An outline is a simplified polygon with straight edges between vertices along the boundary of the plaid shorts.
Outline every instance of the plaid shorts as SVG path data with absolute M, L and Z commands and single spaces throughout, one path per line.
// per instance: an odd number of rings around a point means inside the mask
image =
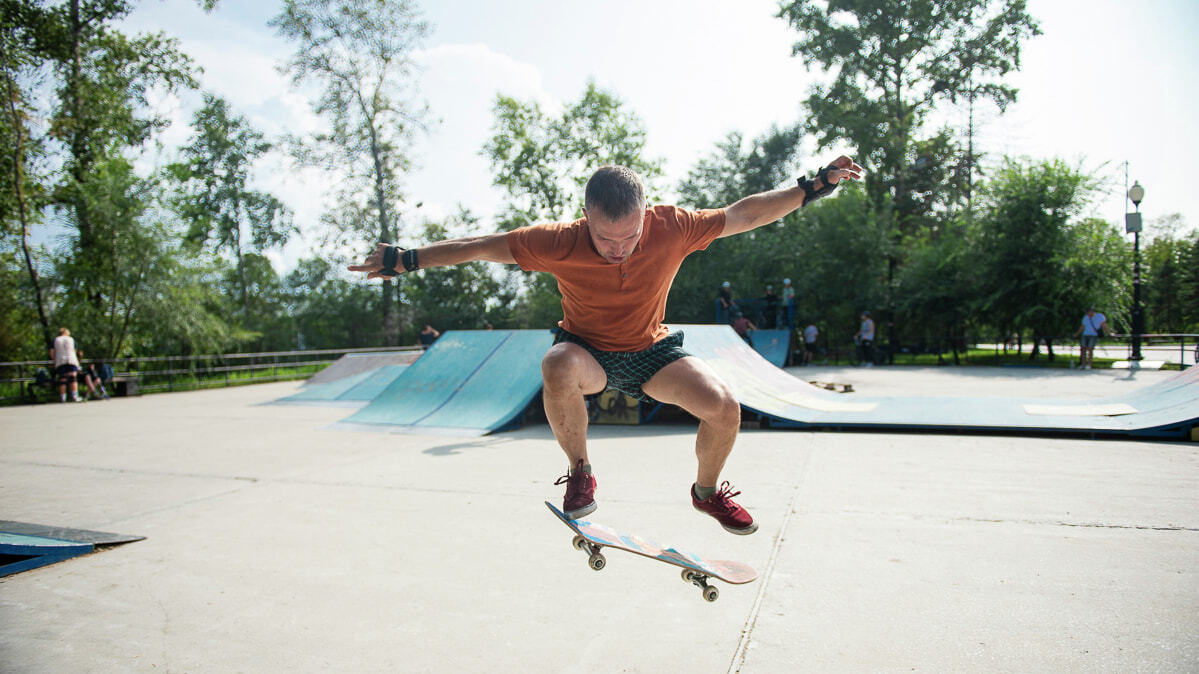
M 577 344 L 587 350 L 597 361 L 607 376 L 607 388 L 620 391 L 634 398 L 650 402 L 656 402 L 641 389 L 643 385 L 665 366 L 677 360 L 690 355 L 682 347 L 684 335 L 682 331 L 674 332 L 642 351 L 634 352 L 613 352 L 596 349 L 582 338 L 560 328 L 554 344 L 565 342 Z

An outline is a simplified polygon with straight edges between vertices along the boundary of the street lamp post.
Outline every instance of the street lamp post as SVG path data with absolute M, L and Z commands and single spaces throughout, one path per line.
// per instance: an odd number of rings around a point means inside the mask
M 1134 232 L 1134 259 L 1133 292 L 1132 327 L 1132 352 L 1129 359 L 1135 363 L 1142 360 L 1141 347 L 1141 341 L 1144 330 L 1144 321 L 1141 296 L 1140 258 L 1139 245 L 1139 236 L 1142 229 L 1142 223 L 1139 205 L 1143 199 L 1145 190 L 1137 181 L 1128 191 L 1128 196 L 1136 208 L 1135 213 L 1126 213 L 1126 232 Z

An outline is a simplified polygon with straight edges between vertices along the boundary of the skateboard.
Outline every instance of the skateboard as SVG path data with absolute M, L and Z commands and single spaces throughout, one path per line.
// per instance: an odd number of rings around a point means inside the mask
M 817 381 L 809 381 L 808 383 L 814 386 L 841 393 L 849 393 L 854 392 L 853 385 L 851 384 L 841 384 Z
M 667 548 L 638 536 L 623 534 L 608 526 L 582 519 L 572 520 L 547 500 L 546 505 L 553 514 L 576 533 L 572 543 L 575 548 L 589 554 L 588 565 L 596 571 L 602 570 L 607 564 L 601 549 L 608 547 L 620 549 L 680 567 L 682 580 L 700 588 L 703 598 L 712 603 L 719 597 L 719 589 L 707 582 L 712 577 L 731 584 L 742 584 L 754 581 L 757 577 L 756 571 L 748 565 L 737 561 L 704 559 L 692 553 L 672 548 Z

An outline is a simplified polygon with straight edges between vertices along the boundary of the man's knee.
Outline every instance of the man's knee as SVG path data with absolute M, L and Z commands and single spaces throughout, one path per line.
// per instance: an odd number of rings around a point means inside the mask
M 741 407 L 735 395 L 729 386 L 723 382 L 719 382 L 716 394 L 712 422 L 724 426 L 739 427 Z
M 561 343 L 552 347 L 542 359 L 541 366 L 544 386 L 551 388 L 560 388 L 575 387 L 581 389 L 595 388 L 596 370 L 598 366 L 590 355 L 579 345 L 568 343 Z
M 701 420 L 719 427 L 740 427 L 740 404 L 730 387 L 721 380 L 713 378 L 708 380 L 708 385 L 702 396 L 695 401 L 694 408 L 687 410 Z

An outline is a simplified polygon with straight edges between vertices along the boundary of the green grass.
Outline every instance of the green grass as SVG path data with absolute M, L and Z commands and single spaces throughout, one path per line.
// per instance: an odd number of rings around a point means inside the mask
M 324 364 L 270 367 L 220 372 L 167 375 L 150 370 L 134 372 L 127 376 L 138 378 L 139 383 L 139 393 L 144 394 L 197 390 L 229 386 L 240 386 L 308 378 L 323 369 Z M 57 386 L 50 388 L 38 388 L 33 398 L 22 397 L 22 385 L 17 383 L 0 383 L 0 405 L 14 405 L 43 402 L 58 402 Z M 86 387 L 80 384 L 80 395 L 86 394 Z

